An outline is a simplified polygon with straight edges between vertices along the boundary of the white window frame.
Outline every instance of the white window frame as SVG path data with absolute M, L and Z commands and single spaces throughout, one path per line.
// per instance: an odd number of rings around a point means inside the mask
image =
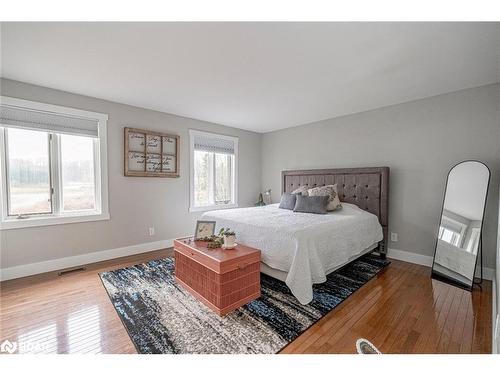
M 199 212 L 232 208 L 237 208 L 238 206 L 238 138 L 236 137 L 190 129 L 189 132 L 190 154 L 190 201 L 189 212 Z M 226 204 L 220 204 L 205 206 L 195 206 L 194 191 L 194 138 L 196 134 L 203 136 L 225 139 L 232 141 L 234 145 L 234 161 L 232 164 L 232 170 L 231 172 L 233 177 L 232 182 L 233 202 Z
M 106 220 L 110 220 L 108 197 L 107 138 L 107 125 L 108 115 L 66 107 L 8 97 L 0 96 L 1 104 L 27 108 L 37 110 L 51 112 L 63 115 L 90 118 L 98 121 L 98 137 L 94 141 L 94 157 L 95 193 L 96 209 L 63 213 L 57 205 L 62 202 L 62 193 L 57 182 L 53 184 L 54 191 L 53 196 L 59 197 L 52 202 L 53 214 L 37 214 L 20 219 L 8 215 L 7 199 L 8 201 L 7 158 L 5 129 L 0 123 L 0 201 L 1 207 L 0 230 L 14 229 L 32 227 Z M 60 156 L 57 152 L 53 152 L 50 166 L 52 179 L 60 180 Z M 60 150 L 57 144 L 60 136 L 52 137 L 52 150 Z
M 467 245 L 466 251 L 470 253 L 477 254 L 477 252 L 479 244 L 481 229 L 480 227 L 473 227 L 471 230 L 471 235 L 469 241 Z

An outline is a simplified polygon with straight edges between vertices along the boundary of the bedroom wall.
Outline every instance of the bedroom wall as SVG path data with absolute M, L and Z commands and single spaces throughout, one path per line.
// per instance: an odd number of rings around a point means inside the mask
M 192 233 L 199 213 L 189 213 L 189 178 L 188 129 L 196 129 L 230 135 L 239 137 L 239 190 L 238 195 L 240 206 L 252 205 L 257 199 L 261 184 L 260 158 L 261 154 L 261 134 L 236 129 L 196 120 L 69 93 L 9 80 L 2 79 L 0 89 L 1 95 L 65 106 L 108 114 L 108 159 L 110 220 L 104 221 L 92 222 L 0 231 L 1 268 L 5 268 L 93 252 L 170 239 Z M 175 133 L 181 136 L 180 177 L 176 179 L 123 177 L 123 129 L 128 126 Z M 155 236 L 149 236 L 148 229 L 151 225 L 155 227 Z
M 497 231 L 500 167 L 500 83 L 456 92 L 365 112 L 264 134 L 262 142 L 262 190 L 271 188 L 273 201 L 279 201 L 281 185 L 280 174 L 282 170 L 347 167 L 386 166 L 391 167 L 389 204 L 390 220 L 389 231 L 398 233 L 398 242 L 388 242 L 390 248 L 428 256 L 433 256 L 436 235 L 447 172 L 457 162 L 468 159 L 483 160 L 490 168 L 492 173 L 484 227 L 484 262 L 487 267 L 494 268 Z

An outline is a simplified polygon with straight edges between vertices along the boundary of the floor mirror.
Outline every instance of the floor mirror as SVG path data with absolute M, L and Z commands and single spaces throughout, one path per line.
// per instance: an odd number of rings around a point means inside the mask
M 487 195 L 490 177 L 490 169 L 483 163 L 478 161 L 471 160 L 458 163 L 449 171 L 447 179 L 436 243 L 432 269 L 432 277 L 466 289 L 471 290 L 474 284 L 482 282 L 482 232 Z M 479 263 L 479 281 L 475 278 L 476 268 Z

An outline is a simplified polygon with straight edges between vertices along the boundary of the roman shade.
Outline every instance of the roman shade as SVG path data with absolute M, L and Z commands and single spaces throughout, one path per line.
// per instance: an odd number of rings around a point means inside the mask
M 218 136 L 214 134 L 204 133 L 194 133 L 194 150 L 201 151 L 218 153 L 225 154 L 235 154 L 235 141 L 229 137 Z
M 52 112 L 2 104 L 0 107 L 0 124 L 5 127 L 26 129 L 66 134 L 93 137 L 98 137 L 99 122 L 97 119 L 74 116 Z
M 445 217 L 444 216 L 440 226 L 446 229 L 459 234 L 462 232 L 463 227 L 464 226 L 458 223 L 454 223 L 448 220 L 447 221 Z

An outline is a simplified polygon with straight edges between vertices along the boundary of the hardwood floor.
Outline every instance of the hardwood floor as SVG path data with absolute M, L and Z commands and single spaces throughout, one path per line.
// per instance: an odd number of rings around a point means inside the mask
M 491 353 L 491 282 L 484 282 L 482 291 L 477 288 L 471 293 L 429 278 L 430 268 L 394 260 L 389 266 L 335 309 L 282 350 L 282 353 L 355 353 L 355 340 L 361 337 L 367 338 L 384 353 Z M 171 249 L 152 252 L 89 265 L 85 271 L 59 276 L 54 272 L 0 283 L 1 304 L 0 309 L 0 341 L 7 339 L 18 342 L 19 352 L 84 353 L 132 353 L 136 352 L 102 285 L 97 273 L 171 255 Z

